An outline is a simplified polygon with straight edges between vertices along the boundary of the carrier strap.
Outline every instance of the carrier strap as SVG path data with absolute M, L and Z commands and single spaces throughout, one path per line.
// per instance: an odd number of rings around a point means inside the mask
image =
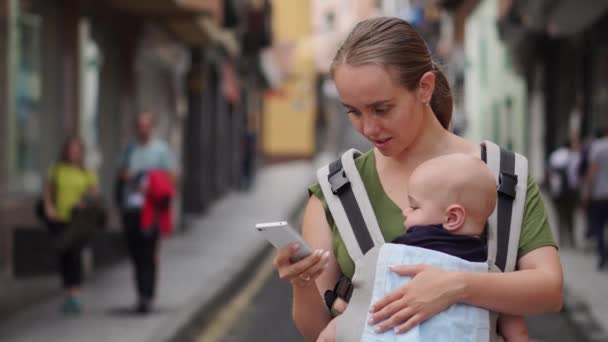
M 503 149 L 491 142 L 484 141 L 485 149 L 486 163 L 497 179 L 497 207 L 488 220 L 488 260 L 491 270 L 504 272 L 513 271 L 516 265 L 518 248 L 524 211 L 527 188 L 527 159 L 520 155 Z
M 328 206 L 349 254 L 355 262 L 374 246 L 385 243 L 364 185 L 355 164 L 355 159 L 362 153 L 352 148 L 343 154 L 341 158 L 322 168 L 316 174 Z

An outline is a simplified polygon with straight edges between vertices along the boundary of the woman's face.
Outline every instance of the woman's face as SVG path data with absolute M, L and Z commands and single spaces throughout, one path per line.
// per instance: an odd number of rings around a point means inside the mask
M 416 93 L 408 90 L 394 81 L 384 67 L 377 65 L 370 65 L 352 66 L 343 64 L 336 67 L 334 78 L 341 101 L 345 107 L 352 125 L 355 129 L 369 140 L 384 156 L 396 156 L 409 146 L 419 133 L 422 122 L 423 108 L 422 102 L 417 99 Z
M 82 149 L 80 143 L 77 141 L 73 141 L 69 144 L 68 151 L 68 158 L 69 162 L 73 163 L 77 163 L 81 161 L 82 157 Z

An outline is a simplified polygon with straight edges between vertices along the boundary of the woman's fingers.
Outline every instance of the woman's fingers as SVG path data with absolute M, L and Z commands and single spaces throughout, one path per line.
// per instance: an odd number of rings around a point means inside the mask
M 274 265 L 277 270 L 280 268 L 288 265 L 291 264 L 290 258 L 293 255 L 298 251 L 300 247 L 298 243 L 293 243 L 283 248 L 279 249 L 275 257 L 274 261 Z
M 406 322 L 395 328 L 395 332 L 399 334 L 404 333 L 408 331 L 417 325 L 421 323 L 425 320 L 422 314 L 418 313 L 408 318 Z
M 390 270 L 399 275 L 404 276 L 409 276 L 413 277 L 415 276 L 426 268 L 426 265 L 422 264 L 418 264 L 414 265 L 398 265 L 390 266 Z
M 274 264 L 278 271 L 281 279 L 291 281 L 297 278 L 301 280 L 308 281 L 311 279 L 314 274 L 323 269 L 328 260 L 329 253 L 321 250 L 316 250 L 310 255 L 294 263 L 290 262 L 290 257 L 298 250 L 293 247 L 290 247 L 285 249 L 281 249 L 275 258 Z
M 415 314 L 410 308 L 403 308 L 393 313 L 389 318 L 378 324 L 376 328 L 374 329 L 376 333 L 381 333 L 386 331 L 396 326 L 404 325 L 404 322 L 408 322 Z M 395 332 L 401 332 L 396 329 Z
M 394 302 L 403 297 L 403 288 L 398 288 L 385 296 L 375 303 L 372 306 L 370 311 L 373 313 L 380 311 L 388 305 Z
M 292 265 L 292 269 L 290 273 L 295 276 L 306 281 L 308 281 L 313 278 L 316 274 L 321 272 L 325 268 L 328 261 L 329 253 L 328 251 L 317 250 L 310 256 L 297 263 Z
M 370 319 L 369 324 L 375 324 L 381 322 L 393 317 L 396 313 L 406 308 L 406 304 L 402 297 L 396 298 L 389 303 L 377 312 L 373 313 Z

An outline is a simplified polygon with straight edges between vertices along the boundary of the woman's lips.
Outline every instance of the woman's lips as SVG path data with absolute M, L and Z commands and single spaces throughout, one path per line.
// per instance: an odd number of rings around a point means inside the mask
M 384 139 L 373 139 L 373 142 L 376 147 L 380 148 L 384 148 L 390 142 L 392 138 L 388 138 Z

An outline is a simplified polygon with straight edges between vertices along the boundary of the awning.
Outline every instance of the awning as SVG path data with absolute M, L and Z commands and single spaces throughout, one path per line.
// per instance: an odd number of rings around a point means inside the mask
M 582 32 L 587 28 L 591 26 L 604 15 L 608 13 L 608 0 L 587 0 L 583 1 L 577 0 L 561 0 L 550 14 L 547 26 L 548 33 L 554 36 L 568 36 L 575 35 Z
M 200 46 L 205 45 L 211 42 L 211 37 L 199 23 L 199 18 L 194 17 L 190 19 L 178 18 L 171 18 L 163 20 L 164 26 L 172 33 L 189 46 Z
M 223 12 L 223 2 L 219 0 L 108 0 L 111 7 L 134 15 L 158 18 L 167 29 L 185 43 L 192 46 L 199 46 L 214 43 L 223 46 L 230 56 L 236 56 L 239 52 L 238 41 L 232 32 L 222 29 L 221 25 Z
M 528 0 L 515 0 L 510 10 L 511 15 L 515 13 L 514 17 L 520 18 L 521 22 L 515 24 L 521 25 L 527 30 L 534 33 L 547 33 L 553 36 L 570 36 L 580 33 L 592 25 L 608 12 L 608 0 L 536 0 L 532 1 Z
M 165 17 L 190 16 L 198 14 L 209 14 L 218 19 L 221 14 L 223 5 L 221 0 L 108 0 L 110 7 L 136 15 L 146 16 Z

